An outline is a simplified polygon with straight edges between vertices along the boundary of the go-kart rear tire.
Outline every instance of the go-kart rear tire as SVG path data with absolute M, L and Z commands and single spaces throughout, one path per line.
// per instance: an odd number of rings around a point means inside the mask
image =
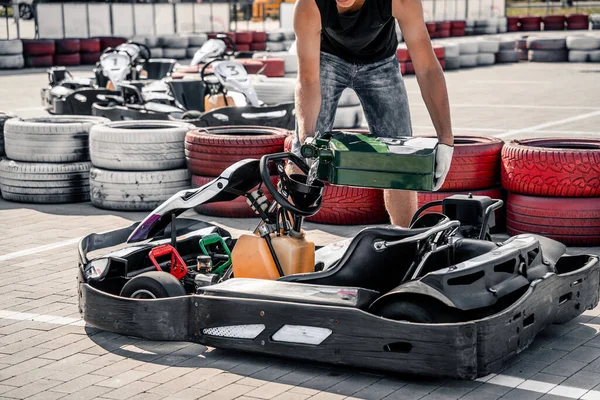
M 511 192 L 529 195 L 559 197 L 600 197 L 600 140 L 591 139 L 555 138 L 546 139 L 526 139 L 507 143 L 502 151 L 502 165 L 501 174 L 503 187 Z
M 121 297 L 144 299 L 155 299 L 185 296 L 187 294 L 180 282 L 174 276 L 167 272 L 161 271 L 152 271 L 138 275 L 127 282 L 123 287 L 120 293 Z
M 451 309 L 438 301 L 432 300 L 423 297 L 416 300 L 407 299 L 391 301 L 373 312 L 377 315 L 395 321 L 402 321 L 414 323 L 447 323 L 456 322 L 458 318 L 455 312 Z

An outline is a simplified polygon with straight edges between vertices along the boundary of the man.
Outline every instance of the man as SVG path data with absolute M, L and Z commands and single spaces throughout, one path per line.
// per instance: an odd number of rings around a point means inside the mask
M 436 191 L 441 186 L 449 169 L 453 150 L 453 141 L 447 91 L 443 72 L 434 53 L 423 17 L 423 12 L 420 0 L 297 0 L 294 11 L 294 26 L 299 66 L 296 99 L 297 136 L 293 144 L 293 149 L 296 153 L 306 137 L 332 130 L 337 104 L 343 90 L 348 87 L 353 88 L 359 97 L 372 135 L 383 137 L 412 136 L 412 132 L 407 94 L 399 69 L 399 63 L 395 55 L 398 43 L 395 28 L 395 19 L 399 22 L 406 43 L 409 49 L 422 95 L 436 130 L 439 141 L 436 172 Z M 384 195 L 385 202 L 392 224 L 406 227 L 417 208 L 417 192 L 394 190 L 385 190 Z M 297 167 L 291 166 L 291 170 L 297 171 Z

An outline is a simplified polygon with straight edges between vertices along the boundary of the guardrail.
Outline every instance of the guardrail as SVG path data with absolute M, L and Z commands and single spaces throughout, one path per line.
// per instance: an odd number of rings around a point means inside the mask
M 229 4 L 223 3 L 214 3 L 140 4 L 78 3 L 70 2 L 68 3 L 41 3 L 36 5 L 36 37 L 41 38 L 57 39 L 66 38 L 81 38 L 107 36 L 120 36 L 124 37 L 166 35 L 180 33 L 190 33 L 224 31 L 229 30 L 230 20 L 230 11 Z

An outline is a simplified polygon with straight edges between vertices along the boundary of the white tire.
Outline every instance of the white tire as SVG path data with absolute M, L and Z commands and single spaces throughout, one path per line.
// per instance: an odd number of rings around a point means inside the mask
M 459 58 L 460 68 L 469 68 L 478 66 L 477 61 L 477 54 L 463 54 L 465 55 L 460 55 Z
M 286 51 L 285 44 L 283 41 L 275 42 L 277 41 L 269 41 L 266 43 L 266 47 L 268 51 Z
M 600 50 L 594 50 L 589 53 L 589 58 L 590 62 L 600 62 Z
M 600 37 L 588 36 L 568 36 L 566 39 L 566 45 L 569 50 L 580 50 L 584 51 L 595 50 L 600 49 Z
M 254 78 L 252 83 L 258 98 L 266 104 L 269 105 L 274 105 L 282 103 L 294 102 L 296 79 L 292 78 L 268 78 L 261 76 Z
M 20 55 L 0 55 L 0 69 L 23 69 L 25 64 L 23 55 L 19 54 Z
M 93 126 L 110 122 L 108 119 L 88 116 L 51 116 L 49 117 L 24 119 L 14 118 L 6 121 L 4 128 L 5 148 L 7 157 L 13 160 L 27 162 L 48 162 L 63 163 L 89 160 L 88 135 Z
M 364 118 L 362 108 L 359 104 L 358 106 L 342 107 L 338 107 L 336 112 L 333 129 L 350 129 L 359 128 L 361 125 Z
M 201 33 L 197 34 L 191 35 L 189 37 L 189 46 L 192 47 L 200 47 L 206 43 L 208 39 L 208 37 L 206 33 Z
M 164 171 L 141 171 L 133 172 L 111 171 L 93 167 L 90 172 L 90 187 L 92 204 L 99 208 L 114 210 L 152 210 L 181 190 L 189 189 L 191 185 L 191 173 L 186 169 L 179 169 Z
M 158 58 L 163 58 L 163 49 L 160 47 L 153 47 L 155 48 L 150 48 L 151 56 L 151 57 L 155 59 Z
M 298 59 L 297 55 L 282 51 L 277 52 L 255 52 L 253 55 L 253 59 L 259 59 L 280 58 L 284 60 L 284 69 L 286 74 L 297 73 L 298 69 Z
M 491 53 L 481 53 L 477 55 L 477 65 L 480 66 L 485 66 L 494 65 L 495 63 L 495 54 Z
M 4 126 L 6 121 L 10 119 L 15 117 L 15 115 L 11 113 L 1 112 L 0 110 L 0 157 L 1 157 L 5 154 L 4 137 Z
M 574 50 L 570 50 L 568 56 L 568 60 L 569 62 L 580 63 L 587 62 L 589 59 L 591 51 Z
M 488 40 L 480 39 L 478 42 L 478 52 L 481 53 L 491 53 L 493 54 L 498 52 L 499 51 L 499 47 L 500 45 L 498 41 L 492 40 Z
M 59 163 L 35 163 L 21 162 L 5 159 L 0 162 L 0 190 L 5 200 L 28 203 L 38 203 L 42 204 L 53 203 L 67 203 L 88 201 L 90 197 L 89 182 L 89 171 L 91 167 L 91 162 Z
M 283 33 L 281 32 L 268 32 L 267 35 L 267 41 L 270 42 L 280 42 L 286 39 Z
M 459 48 L 459 53 L 461 56 L 464 55 L 473 55 L 478 53 L 479 51 L 479 45 L 477 41 L 471 40 L 466 40 L 458 42 Z
M 190 47 L 186 49 L 187 54 L 187 58 L 193 58 L 197 52 L 197 51 L 201 49 L 201 47 Z
M 185 167 L 184 141 L 186 133 L 195 128 L 192 125 L 180 122 L 170 121 L 125 121 L 123 122 L 113 122 L 106 125 L 96 126 L 91 130 L 89 139 L 92 164 L 97 167 L 112 170 L 131 171 L 165 170 Z
M 178 60 L 185 59 L 187 56 L 187 49 L 185 48 L 163 48 L 163 53 L 162 57 L 166 58 L 170 58 Z
M 512 50 L 500 50 L 499 52 L 495 54 L 496 62 L 497 63 L 515 63 L 519 61 L 519 55 L 516 51 Z
M 164 48 L 175 49 L 186 49 L 189 45 L 189 37 L 176 35 L 171 35 L 167 36 L 163 36 L 159 38 L 159 45 Z
M 23 55 L 23 46 L 22 41 L 17 39 L 18 40 L 0 40 L 0 55 Z
M 445 57 L 445 70 L 455 70 L 460 68 L 460 56 L 456 56 L 452 57 Z
M 338 107 L 340 107 L 361 106 L 360 100 L 359 99 L 355 91 L 349 88 L 348 88 L 343 91 L 339 101 L 338 103 Z
M 457 43 L 443 43 L 443 46 L 445 50 L 445 58 L 451 57 L 458 57 L 460 54 L 460 47 Z

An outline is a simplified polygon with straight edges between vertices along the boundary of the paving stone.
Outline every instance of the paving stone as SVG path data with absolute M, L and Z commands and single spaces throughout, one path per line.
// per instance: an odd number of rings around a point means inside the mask
M 308 395 L 309 396 L 313 396 L 319 393 L 319 391 L 317 390 L 304 387 L 300 386 L 298 386 L 291 389 L 290 388 L 290 392 L 295 393 Z
M 24 373 L 15 376 L 15 377 L 2 381 L 2 384 L 12 386 L 18 387 L 23 386 L 36 380 L 41 379 L 47 378 L 56 371 L 46 370 L 42 368 L 40 369 L 34 369 Z
M 600 390 L 590 390 L 582 397 L 581 398 L 581 399 L 586 400 L 600 400 Z
M 19 399 L 25 399 L 52 388 L 62 383 L 63 382 L 43 379 L 40 379 L 10 391 L 3 393 L 3 396 L 8 397 Z
M 311 396 L 297 393 L 289 392 L 289 391 L 281 394 L 273 398 L 273 400 L 305 400 L 309 398 Z
M 392 393 L 385 398 L 388 399 L 395 399 L 404 400 L 419 399 L 429 394 L 439 387 L 439 385 L 423 383 L 409 383 L 398 390 Z
M 487 382 L 489 384 L 493 384 L 507 387 L 511 388 L 515 388 L 524 382 L 526 380 L 523 378 L 502 374 L 498 374 Z
M 300 367 L 276 379 L 276 382 L 288 384 L 293 385 L 298 385 L 311 379 L 324 373 L 329 372 L 325 369 L 313 368 L 306 368 Z
M 524 379 L 528 379 L 545 368 L 545 364 L 541 363 L 537 363 L 528 361 L 521 361 L 508 368 L 501 372 L 501 375 L 515 377 Z
M 256 373 L 251 375 L 252 378 L 258 379 L 266 381 L 272 381 L 276 380 L 281 377 L 288 374 L 296 369 L 296 366 L 292 366 L 291 364 L 284 364 L 278 363 L 264 369 Z
M 88 374 L 61 384 L 51 389 L 54 391 L 68 394 L 75 393 L 88 387 L 94 385 L 107 379 L 106 377 L 96 375 Z
M 328 392 L 333 393 L 350 396 L 378 381 L 380 378 L 379 376 L 363 374 L 356 374 L 345 380 L 327 389 Z
M 265 385 L 267 382 L 260 380 L 248 377 L 242 379 L 237 382 L 238 384 L 247 386 L 258 387 Z
M 204 400 L 231 400 L 239 397 L 255 389 L 255 387 L 245 386 L 238 384 L 233 383 L 222 388 L 202 398 Z
M 205 381 L 201 382 L 193 386 L 196 388 L 212 391 L 217 391 L 224 387 L 228 386 L 242 379 L 242 376 L 225 372 L 217 375 Z
M 354 394 L 354 396 L 367 400 L 377 400 L 382 399 L 401 388 L 408 383 L 404 381 L 384 378 L 363 389 Z
M 582 389 L 586 389 L 588 390 L 593 388 L 600 384 L 600 374 L 588 371 L 579 371 L 560 384 L 562 385 Z
M 0 382 L 5 380 L 19 375 L 30 371 L 36 369 L 40 368 L 50 363 L 52 361 L 36 358 L 34 358 L 15 365 L 11 365 L 10 367 L 6 368 L 0 370 Z
M 568 377 L 574 374 L 578 371 L 585 367 L 587 364 L 580 362 L 572 360 L 565 360 L 567 359 L 557 361 L 544 369 L 542 372 L 550 374 Z
M 157 384 L 151 382 L 147 382 L 137 381 L 128 384 L 124 386 L 109 392 L 102 395 L 102 397 L 118 400 L 125 400 L 130 398 L 134 396 L 147 391 L 157 385 Z
M 103 387 L 95 386 L 88 386 L 86 388 L 62 398 L 61 400 L 89 400 L 94 399 L 103 395 L 113 390 L 112 388 Z
M 305 387 L 321 391 L 326 390 L 335 385 L 347 379 L 352 375 L 349 374 L 339 373 L 332 371 L 326 373 L 318 376 L 308 381 L 304 382 L 302 386 Z
M 310 398 L 308 399 L 315 400 L 340 400 L 345 398 L 345 396 L 331 393 L 327 392 L 321 392 Z
M 45 390 L 47 391 L 41 392 L 33 396 L 27 397 L 27 400 L 57 400 L 65 397 L 66 395 L 67 394 Z
M 211 393 L 210 391 L 194 388 L 187 388 L 187 389 L 171 395 L 165 398 L 165 400 L 194 400 L 205 396 Z M 150 393 L 145 393 L 148 394 Z
M 528 362 L 533 362 L 542 364 L 549 365 L 560 359 L 568 354 L 568 352 L 564 351 L 545 349 L 541 349 L 530 356 L 532 357 L 528 358 Z
M 536 392 L 527 390 L 519 389 L 518 388 L 512 390 L 500 398 L 503 400 L 535 400 L 541 397 L 544 394 Z
M 478 391 L 473 391 L 460 398 L 462 400 L 496 400 L 500 398 L 500 395 L 495 394 L 486 392 Z
M 186 374 L 166 382 L 160 385 L 155 387 L 150 390 L 153 393 L 158 393 L 168 395 L 175 393 L 189 387 L 194 386 L 198 387 L 203 381 L 210 380 L 214 377 L 217 376 L 222 372 L 220 370 L 208 369 L 200 369 Z M 209 388 L 205 390 L 210 392 Z
M 0 395 L 11 390 L 15 389 L 15 387 L 13 386 L 9 386 L 2 383 L 1 385 L 0 383 Z
M 548 394 L 560 396 L 577 399 L 583 396 L 589 390 L 585 389 L 582 389 L 561 384 L 552 389 Z
M 598 348 L 587 346 L 581 346 L 564 356 L 565 359 L 569 359 L 586 363 L 590 363 L 599 358 L 600 356 L 600 348 Z

